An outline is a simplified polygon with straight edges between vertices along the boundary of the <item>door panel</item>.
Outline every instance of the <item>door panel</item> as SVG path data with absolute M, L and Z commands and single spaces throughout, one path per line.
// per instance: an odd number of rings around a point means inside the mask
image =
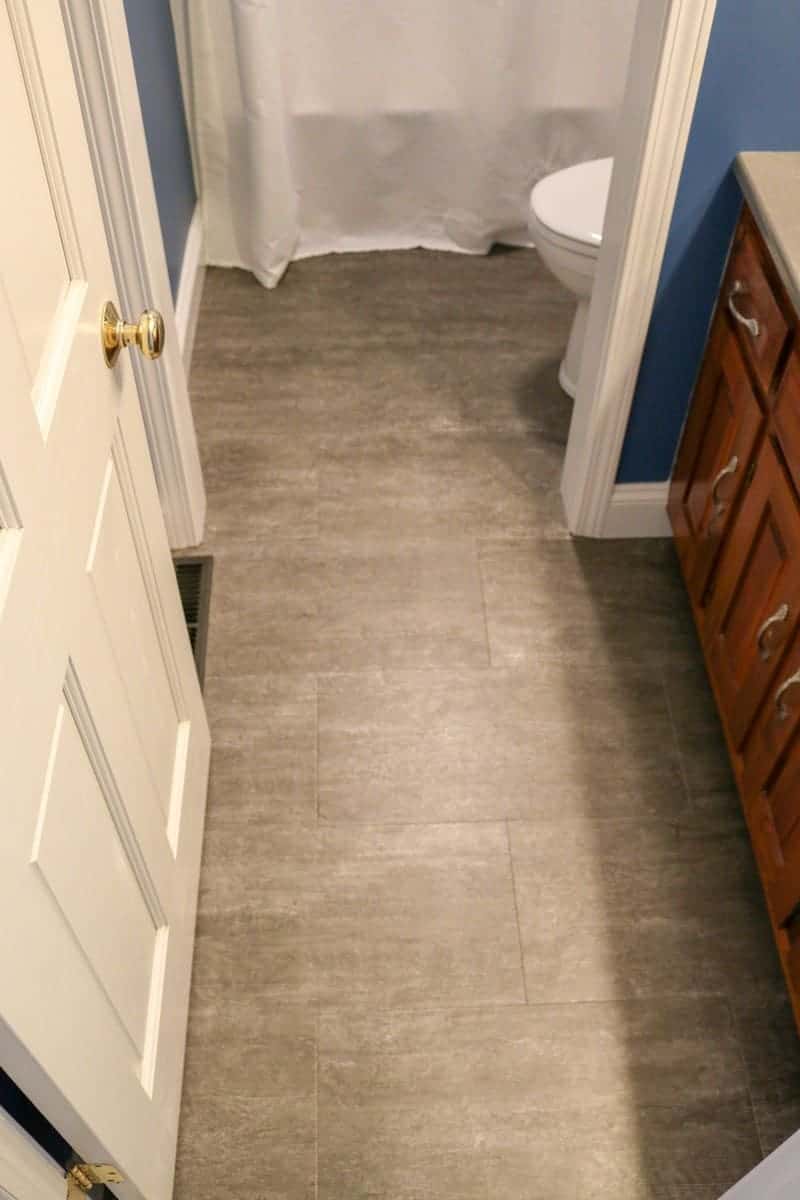
M 40 871 L 78 945 L 103 986 L 111 1006 L 140 1056 L 143 1052 L 157 927 L 148 909 L 147 900 L 111 816 L 113 798 L 104 794 L 100 775 L 92 761 L 92 746 L 84 741 L 66 701 L 59 707 L 31 861 Z M 74 830 L 81 830 L 81 856 L 63 853 Z M 92 890 L 84 886 L 85 862 L 92 863 Z
M 0 195 L 0 317 L 11 334 L 3 360 L 4 419 L 0 426 L 0 693 L 4 722 L 0 748 L 3 836 L 0 840 L 0 961 L 15 964 L 0 988 L 0 1041 L 5 1069 L 69 1141 L 87 1157 L 114 1163 L 130 1181 L 118 1190 L 132 1200 L 167 1200 L 172 1190 L 209 750 L 208 730 L 178 595 L 128 353 L 109 372 L 100 349 L 100 312 L 115 288 L 64 23 L 70 4 L 49 0 L 0 0 L 0 65 L 14 108 L 4 127 L 16 176 Z
M 24 186 L 11 186 L 5 201 L 6 219 L 0 228 L 0 255 L 16 325 L 16 332 L 23 350 L 33 396 L 38 376 L 43 373 L 47 358 L 46 350 L 52 334 L 56 336 L 63 310 L 63 303 L 72 282 L 85 285 L 85 280 L 73 281 L 63 246 L 73 241 L 65 229 L 62 237 L 61 222 L 53 204 L 53 194 L 60 189 L 63 195 L 63 174 L 55 155 L 43 160 L 40 145 L 29 138 L 12 138 L 3 142 L 7 153 L 4 168 L 8 180 L 24 181 Z M 4 37 L 0 51 L 0 76 L 3 80 L 4 123 L 25 124 L 31 118 L 27 87 L 43 87 L 34 64 L 27 80 L 23 78 L 13 43 Z M 39 109 L 43 137 L 49 132 L 52 146 L 52 127 L 46 107 L 42 105 Z
M 156 629 L 156 624 L 138 560 L 134 537 L 113 456 L 108 461 L 87 569 L 94 588 L 97 610 L 127 692 L 132 715 L 147 763 L 153 787 L 166 823 L 168 819 L 181 719 L 170 684 Z M 153 708 L 161 714 L 161 720 L 155 724 L 149 717 Z

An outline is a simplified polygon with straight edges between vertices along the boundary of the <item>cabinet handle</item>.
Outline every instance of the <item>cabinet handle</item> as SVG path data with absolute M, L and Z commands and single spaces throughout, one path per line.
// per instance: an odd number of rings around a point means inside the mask
M 760 325 L 758 320 L 754 317 L 746 317 L 737 307 L 735 301 L 735 297 L 739 295 L 747 295 L 747 290 L 743 282 L 737 279 L 733 284 L 728 296 L 728 308 L 731 314 L 738 323 L 748 330 L 748 331 L 754 339 L 758 339 L 760 332 Z
M 786 679 L 776 692 L 774 701 L 779 721 L 785 721 L 791 715 L 790 710 L 784 702 L 784 695 L 793 687 L 800 684 L 800 669 L 793 674 L 793 675 Z
M 787 620 L 790 612 L 789 605 L 784 602 L 776 611 L 773 615 L 766 619 L 759 629 L 756 638 L 757 645 L 760 656 L 763 661 L 768 661 L 771 657 L 775 647 L 767 645 L 764 640 L 768 631 L 776 625 L 781 624 Z
M 708 528 L 707 533 L 711 534 L 713 525 L 724 512 L 729 502 L 719 497 L 718 490 L 725 479 L 735 474 L 739 466 L 739 459 L 737 455 L 733 455 L 729 462 L 719 471 L 711 486 L 711 496 L 713 511 Z

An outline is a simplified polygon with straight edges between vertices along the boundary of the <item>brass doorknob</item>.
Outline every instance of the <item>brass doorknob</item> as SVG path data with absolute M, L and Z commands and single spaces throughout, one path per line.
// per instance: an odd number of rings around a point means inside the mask
M 105 362 L 109 368 L 113 367 L 123 347 L 135 344 L 147 359 L 156 359 L 162 354 L 165 338 L 165 330 L 163 318 L 157 310 L 148 309 L 143 312 L 136 323 L 123 322 L 113 302 L 109 301 L 103 307 L 101 326 L 102 344 Z

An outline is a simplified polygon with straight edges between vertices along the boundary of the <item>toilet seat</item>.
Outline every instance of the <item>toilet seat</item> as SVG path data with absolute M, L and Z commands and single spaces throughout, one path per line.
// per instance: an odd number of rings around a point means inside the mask
M 542 179 L 533 189 L 531 196 L 531 213 L 536 223 L 552 236 L 552 240 L 588 255 L 596 256 L 602 243 L 602 237 L 613 166 L 613 158 L 605 158 L 580 164 L 561 170 Z

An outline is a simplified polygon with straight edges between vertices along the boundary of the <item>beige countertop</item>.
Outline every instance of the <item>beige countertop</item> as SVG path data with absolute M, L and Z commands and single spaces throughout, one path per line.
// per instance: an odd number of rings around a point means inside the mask
M 735 167 L 737 178 L 773 258 L 776 267 L 795 307 L 800 315 L 800 152 L 742 152 L 737 157 Z

